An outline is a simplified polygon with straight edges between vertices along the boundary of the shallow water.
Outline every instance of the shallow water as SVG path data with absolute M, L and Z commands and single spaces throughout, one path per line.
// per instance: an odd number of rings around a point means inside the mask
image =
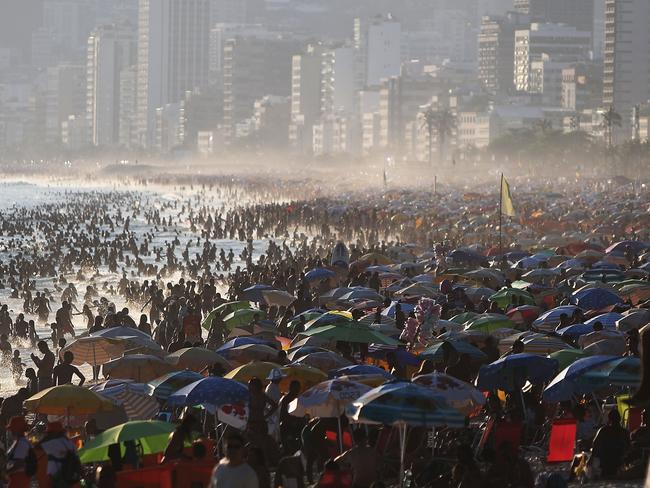
M 89 192 L 136 192 L 141 208 L 154 206 L 160 208 L 163 201 L 178 201 L 179 205 L 191 198 L 194 205 L 197 201 L 198 190 L 185 188 L 179 189 L 164 187 L 131 188 L 123 187 L 117 188 L 110 184 L 84 187 L 74 186 L 68 183 L 39 183 L 9 182 L 0 184 L 0 212 L 3 219 L 9 218 L 14 210 L 22 207 L 30 208 L 85 196 Z M 81 280 L 77 280 L 75 274 L 65 275 L 66 279 L 75 285 L 79 294 L 76 306 L 81 309 L 86 286 L 93 283 L 101 296 L 106 296 L 119 309 L 127 305 L 119 295 L 111 296 L 101 290 L 104 284 L 116 286 L 122 274 L 109 272 L 107 267 L 101 267 L 98 276 L 88 276 Z M 156 232 L 152 245 L 162 247 L 167 242 L 178 236 L 181 244 L 175 248 L 179 256 L 187 243 L 192 238 L 194 245 L 190 247 L 190 255 L 199 251 L 196 238 L 200 236 L 200 230 L 193 234 L 188 223 L 180 222 L 164 231 Z M 0 367 L 0 397 L 6 397 L 24 384 L 24 379 L 14 380 L 9 367 Z M 244 200 L 224 198 L 223 194 L 215 190 L 215 194 L 200 194 L 201 204 L 218 207 L 231 205 L 235 201 L 241 204 Z M 0 289 L 0 303 L 8 305 L 13 320 L 23 310 L 23 300 L 10 298 L 11 289 Z M 130 229 L 140 240 L 147 232 L 154 232 L 153 226 L 148 225 L 145 217 L 141 215 L 131 219 Z M 240 264 L 239 255 L 245 244 L 236 240 L 210 240 L 227 252 L 231 248 L 236 256 L 233 268 Z M 28 367 L 33 367 L 33 361 L 29 358 L 32 352 L 38 353 L 31 345 L 14 339 L 11 346 L 20 350 L 23 363 Z M 6 260 L 20 249 L 11 249 L 6 246 L 7 238 L 0 236 L 0 260 Z M 48 340 L 51 348 L 55 350 L 51 340 L 51 331 L 48 326 L 37 322 L 36 330 L 40 338 Z M 36 278 L 37 290 L 41 291 L 45 289 L 54 290 L 53 277 Z M 255 259 L 266 250 L 269 240 L 254 240 L 253 258 Z M 60 306 L 60 292 L 54 291 L 50 300 L 51 309 L 50 322 L 54 319 L 55 312 Z M 73 316 L 76 334 L 86 331 L 86 320 L 82 315 Z M 131 279 L 142 281 L 149 277 L 130 275 L 134 268 L 127 268 L 122 261 L 118 266 L 125 269 Z M 131 316 L 137 321 L 140 314 L 140 306 L 129 305 Z M 92 378 L 90 365 L 84 365 L 80 368 L 87 378 Z M 172 215 L 175 221 L 178 210 L 161 211 L 161 216 L 168 217 Z M 165 277 L 165 281 L 176 280 L 181 276 Z M 38 318 L 25 313 L 25 320 Z M 155 257 L 143 258 L 145 262 L 153 262 Z M 122 208 L 122 213 L 130 213 L 126 208 Z

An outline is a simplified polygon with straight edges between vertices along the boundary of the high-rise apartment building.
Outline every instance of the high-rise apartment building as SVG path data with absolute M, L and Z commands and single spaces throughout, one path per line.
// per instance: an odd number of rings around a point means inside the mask
M 530 15 L 532 22 L 545 23 L 563 23 L 572 26 L 581 31 L 592 32 L 594 21 L 594 0 L 514 0 L 514 6 L 516 11 Z
M 647 103 L 650 98 L 650 2 L 646 0 L 606 0 L 604 63 L 603 92 L 603 105 L 612 106 L 623 116 L 624 123 L 629 123 L 632 108 L 636 105 Z
M 139 9 L 138 70 L 138 113 L 139 143 L 144 146 L 150 145 L 153 140 L 157 109 L 180 101 L 186 91 L 205 85 L 208 79 L 209 41 L 209 29 L 210 15 L 209 0 L 140 0 Z
M 478 77 L 484 89 L 490 94 L 507 94 L 514 91 L 513 73 L 514 69 L 515 31 L 524 27 L 529 19 L 528 15 L 515 12 L 509 12 L 504 16 L 483 16 L 481 24 L 478 46 Z
M 135 65 L 137 58 L 136 28 L 131 24 L 101 26 L 92 33 L 88 40 L 86 83 L 87 84 L 86 109 L 92 144 L 96 146 L 109 146 L 118 144 L 120 140 L 120 125 L 121 75 L 123 70 Z
M 281 38 L 236 37 L 226 41 L 223 53 L 223 73 L 222 77 L 223 99 L 223 114 L 224 136 L 227 145 L 234 141 L 236 124 L 253 115 L 255 101 L 266 95 L 289 96 L 291 91 L 292 56 L 300 51 L 301 46 L 296 40 Z
M 356 109 L 356 97 L 357 89 L 355 72 L 356 54 L 355 49 L 349 46 L 340 46 L 325 51 L 323 55 L 321 95 L 321 110 L 323 114 L 331 114 L 336 113 L 351 114 Z
M 47 86 L 45 98 L 45 128 L 46 142 L 57 145 L 62 142 L 62 123 L 67 120 L 70 115 L 80 115 L 84 113 L 85 107 L 85 97 L 86 67 L 82 65 L 75 65 L 66 64 L 51 67 L 47 69 Z
M 357 51 L 359 67 L 357 72 L 359 88 L 370 86 L 379 86 L 382 80 L 399 75 L 401 64 L 401 24 L 390 17 L 378 17 L 371 19 L 356 18 L 354 22 L 354 41 Z
M 323 47 L 319 45 L 309 45 L 303 53 L 293 56 L 291 72 L 291 115 L 289 129 L 289 143 L 292 148 L 302 153 L 310 153 L 312 149 L 312 127 L 321 115 L 321 91 L 323 56 Z
M 542 56 L 546 55 L 549 62 L 583 62 L 589 59 L 591 46 L 591 35 L 587 32 L 579 31 L 574 27 L 561 24 L 548 24 L 532 23 L 529 29 L 515 30 L 514 70 L 514 83 L 516 91 L 525 92 L 531 91 L 531 63 L 542 60 Z

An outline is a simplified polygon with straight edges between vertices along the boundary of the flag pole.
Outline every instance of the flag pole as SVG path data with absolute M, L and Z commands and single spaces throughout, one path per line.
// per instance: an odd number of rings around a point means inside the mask
M 501 256 L 502 252 L 502 211 L 503 189 L 503 173 L 501 173 L 500 183 L 499 204 L 499 253 Z

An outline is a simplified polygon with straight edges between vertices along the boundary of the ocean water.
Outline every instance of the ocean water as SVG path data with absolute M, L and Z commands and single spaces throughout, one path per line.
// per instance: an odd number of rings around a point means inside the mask
M 198 193 L 198 189 L 162 187 L 143 187 L 131 188 L 108 185 L 79 186 L 63 183 L 17 181 L 0 183 L 0 218 L 8 219 L 17 208 L 33 208 L 47 204 L 52 204 L 79 197 L 79 193 L 98 192 L 136 192 L 141 207 L 163 208 L 163 203 L 178 201 L 178 208 L 189 201 L 219 208 L 227 207 L 235 200 L 224 198 L 224 193 L 215 189 L 214 194 Z M 193 244 L 189 249 L 191 255 L 200 250 L 197 238 L 201 235 L 191 231 L 189 223 L 184 221 L 176 222 L 178 210 L 171 209 L 160 212 L 165 217 L 173 216 L 175 225 L 163 231 L 155 232 L 142 215 L 131 219 L 130 229 L 140 240 L 145 233 L 156 232 L 152 243 L 157 248 L 178 237 L 181 244 L 176 248 L 179 255 L 191 239 Z M 106 267 L 101 267 L 98 276 L 87 276 L 80 280 L 73 274 L 65 275 L 68 282 L 74 283 L 79 294 L 76 306 L 81 310 L 86 286 L 93 283 L 101 296 L 105 296 L 119 308 L 129 306 L 131 316 L 138 322 L 141 306 L 127 305 L 121 297 L 102 292 L 103 284 L 117 286 L 121 273 L 110 273 Z M 14 379 L 8 366 L 0 368 L 0 397 L 6 397 L 25 384 L 24 378 Z M 0 289 L 0 304 L 7 304 L 13 318 L 23 311 L 23 300 L 10 298 L 11 289 Z M 212 241 L 227 253 L 231 248 L 236 256 L 233 268 L 240 264 L 239 256 L 245 244 L 238 240 Z M 28 367 L 34 367 L 30 356 L 32 352 L 41 355 L 29 344 L 13 339 L 12 348 L 20 350 L 23 363 Z M 47 324 L 38 324 L 37 317 L 25 314 L 26 320 L 33 319 L 37 322 L 36 330 L 40 338 L 48 341 L 52 350 L 56 348 L 51 339 L 51 330 Z M 8 237 L 0 235 L 0 260 L 4 261 L 19 250 L 8 246 Z M 52 277 L 36 278 L 36 289 L 41 292 L 46 288 L 51 291 L 55 290 Z M 50 323 L 61 303 L 60 292 L 54 291 L 49 302 L 53 312 L 49 316 Z M 76 334 L 86 331 L 86 318 L 80 315 L 73 317 Z M 268 240 L 254 240 L 254 259 L 264 252 L 268 245 Z M 140 282 L 149 277 L 131 275 L 133 269 L 125 268 L 129 278 Z M 88 380 L 92 377 L 90 365 L 79 367 Z M 143 258 L 145 262 L 155 262 L 152 256 Z M 165 278 L 165 281 L 179 279 L 179 275 Z M 68 342 L 72 340 L 71 336 L 66 336 Z M 125 263 L 119 263 L 120 270 Z

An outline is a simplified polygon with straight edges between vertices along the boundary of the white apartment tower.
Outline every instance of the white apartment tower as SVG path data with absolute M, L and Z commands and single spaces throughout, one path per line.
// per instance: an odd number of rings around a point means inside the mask
M 630 120 L 632 108 L 636 105 L 647 103 L 650 98 L 650 0 L 606 0 L 603 93 L 603 104 L 607 107 L 612 106 L 619 112 L 626 123 Z
M 357 18 L 354 22 L 354 41 L 357 51 L 359 67 L 357 72 L 359 88 L 370 86 L 379 86 L 383 80 L 400 74 L 401 62 L 401 24 L 390 17 L 379 17 L 368 20 Z
M 137 57 L 135 28 L 130 24 L 101 26 L 92 33 L 88 40 L 86 72 L 86 115 L 92 144 L 96 146 L 110 146 L 119 143 L 120 109 L 120 79 L 122 71 L 135 64 Z
M 139 144 L 146 147 L 151 145 L 155 136 L 154 131 L 157 109 L 180 101 L 185 92 L 205 85 L 208 81 L 210 0 L 140 0 L 139 7 L 138 70 L 137 90 L 138 134 Z
M 291 115 L 289 127 L 289 142 L 292 148 L 302 153 L 311 153 L 312 127 L 321 115 L 321 82 L 323 55 L 323 48 L 319 45 L 309 45 L 303 54 L 294 55 L 292 59 L 291 100 Z
M 515 30 L 514 79 L 515 90 L 522 92 L 532 92 L 531 67 L 533 62 L 542 61 L 543 55 L 552 62 L 583 62 L 589 60 L 591 47 L 591 34 L 563 24 L 550 24 L 532 23 L 529 29 Z

